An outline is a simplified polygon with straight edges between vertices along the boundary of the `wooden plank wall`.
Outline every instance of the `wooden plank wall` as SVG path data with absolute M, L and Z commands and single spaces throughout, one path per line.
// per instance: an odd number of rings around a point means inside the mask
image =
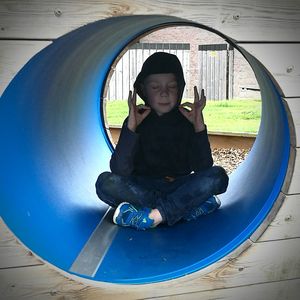
M 111 77 L 106 98 L 109 100 L 126 100 L 128 96 L 129 91 L 132 87 L 139 72 L 144 62 L 149 56 L 158 51 L 162 51 L 170 53 L 177 55 L 178 58 L 182 65 L 185 78 L 188 78 L 188 73 L 189 59 L 190 51 L 186 49 L 177 49 L 178 46 L 182 46 L 182 44 L 173 44 L 167 43 L 162 45 L 164 46 L 163 50 L 157 48 L 157 44 L 152 45 L 152 49 L 149 49 L 149 43 L 139 43 L 138 46 L 143 46 L 147 49 L 142 49 L 135 47 L 138 45 L 133 45 L 133 47 L 126 52 L 120 59 L 116 65 L 114 69 L 115 69 Z M 183 95 L 184 98 L 186 98 L 187 94 L 186 88 Z
M 40 261 L 18 243 L 2 221 L 0 227 L 0 299 L 140 299 L 144 298 L 161 299 L 280 299 L 299 299 L 300 289 L 300 220 L 299 216 L 300 206 L 300 88 L 300 2 L 296 0 L 279 1 L 275 0 L 256 1 L 214 0 L 210 1 L 198 0 L 175 0 L 171 2 L 166 0 L 118 0 L 88 1 L 72 0 L 53 1 L 17 0 L 0 0 L 0 89 L 1 93 L 15 74 L 29 58 L 56 38 L 82 25 L 104 18 L 128 14 L 163 14 L 181 17 L 212 27 L 235 39 L 237 43 L 256 57 L 265 65 L 277 82 L 293 118 L 295 132 L 290 151 L 296 156 L 293 178 L 290 187 L 282 195 L 283 203 L 278 213 L 276 208 L 269 218 L 273 220 L 261 237 L 259 232 L 248 241 L 252 245 L 240 255 L 232 258 L 224 265 L 203 276 L 199 272 L 176 280 L 158 284 L 142 286 L 114 286 L 102 284 L 98 287 L 90 286 L 68 279 Z

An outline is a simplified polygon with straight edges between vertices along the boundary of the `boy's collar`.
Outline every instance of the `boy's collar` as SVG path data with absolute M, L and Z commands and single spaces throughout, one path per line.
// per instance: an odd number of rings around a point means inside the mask
M 176 115 L 178 111 L 179 113 L 179 106 L 175 106 L 172 110 L 168 112 L 161 115 L 158 115 L 156 111 L 153 109 L 151 109 L 151 113 L 157 117 L 158 118 L 169 118 L 167 117 L 174 115 L 175 113 Z

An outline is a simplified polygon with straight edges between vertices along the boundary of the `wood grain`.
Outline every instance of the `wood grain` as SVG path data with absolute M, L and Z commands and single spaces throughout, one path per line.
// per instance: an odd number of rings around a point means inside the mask
M 281 207 L 271 223 L 270 224 L 267 229 L 258 240 L 260 242 L 270 241 L 275 240 L 295 238 L 300 238 L 300 194 L 286 197 Z
M 282 90 L 282 96 L 289 97 L 300 97 L 300 44 L 274 44 L 243 44 L 240 46 L 257 58 L 270 72 L 273 76 Z
M 300 98 L 288 98 L 290 99 L 285 99 L 288 105 L 291 115 L 291 116 L 293 119 L 293 124 L 295 132 L 296 147 L 300 147 Z
M 138 299 L 150 297 L 158 297 L 211 291 L 212 296 L 218 289 L 225 289 L 234 288 L 273 282 L 291 280 L 300 278 L 300 259 L 299 255 L 300 247 L 300 239 L 288 239 L 279 241 L 256 243 L 237 258 L 230 261 L 224 266 L 202 277 L 196 273 L 178 279 L 156 284 L 142 285 L 133 285 L 129 286 L 121 285 L 104 284 L 98 283 L 96 287 L 86 286 L 68 279 L 49 268 L 45 265 L 39 266 L 31 266 L 24 268 L 13 268 L 4 270 L 0 270 L 0 288 L 2 299 L 48 299 L 51 295 L 53 299 L 61 299 L 62 297 L 74 299 L 117 299 Z
M 41 265 L 42 263 L 35 257 L 34 257 L 32 253 L 24 248 L 16 239 L 4 223 L 0 216 L 0 269 L 28 266 L 35 265 Z
M 45 0 L 41 1 L 29 0 L 25 3 L 21 1 L 2 0 L 0 4 L 0 38 L 41 38 L 53 39 L 88 23 L 109 17 L 136 14 L 159 14 L 170 15 L 190 20 L 218 30 L 235 39 L 241 41 L 249 40 L 262 41 L 300 41 L 300 6 L 299 1 L 288 0 L 283 2 L 278 0 L 255 1 L 255 5 L 247 0 L 215 0 L 211 1 L 197 0 L 184 1 L 178 0 L 173 1 L 163 0 L 117 0 L 111 1 L 107 0 L 101 1 L 89 0 L 85 1 L 77 0 L 69 0 L 57 1 Z
M 0 41 L 0 95 L 2 94 L 9 83 L 17 73 L 25 64 L 29 59 L 42 49 L 52 42 L 28 41 Z
M 291 181 L 287 194 L 291 195 L 300 193 L 300 148 L 296 148 L 296 157 L 294 169 L 293 175 Z
M 135 14 L 162 14 L 176 16 L 200 23 L 219 31 L 240 42 L 253 41 L 257 44 L 247 43 L 240 44 L 264 64 L 282 89 L 282 95 L 295 98 L 286 98 L 295 125 L 296 145 L 296 159 L 293 177 L 286 197 L 279 211 L 269 216 L 273 221 L 264 233 L 260 232 L 251 247 L 243 247 L 232 256 L 218 263 L 212 268 L 173 280 L 161 283 L 138 286 L 128 286 L 99 283 L 95 286 L 80 283 L 67 278 L 37 259 L 17 242 L 15 238 L 0 220 L 0 299 L 128 299 L 154 298 L 171 299 L 239 299 L 298 299 L 300 292 L 300 239 L 299 235 L 300 173 L 299 137 L 300 127 L 300 71 L 299 56 L 300 44 L 260 43 L 269 41 L 280 42 L 300 42 L 300 2 L 292 0 L 283 1 L 275 0 L 255 1 L 255 5 L 247 0 L 213 0 L 208 2 L 203 0 L 176 1 L 160 0 L 117 0 L 113 1 L 77 0 L 40 0 L 17 1 L 1 0 L 0 5 L 0 59 L 0 95 L 19 69 L 36 53 L 52 42 L 47 39 L 54 39 L 83 25 L 108 17 Z M 248 240 L 248 246 L 253 243 Z M 29 39 L 43 39 L 34 41 Z
M 199 292 L 168 296 L 163 297 L 147 298 L 150 299 L 158 299 L 165 300 L 169 299 L 176 300 L 196 300 L 203 299 L 242 300 L 280 300 L 284 299 L 289 300 L 299 300 L 299 289 L 300 279 L 296 279 L 294 280 L 290 280 L 277 282 L 265 283 L 248 286 L 244 286 L 232 288 L 220 289 L 212 291 Z

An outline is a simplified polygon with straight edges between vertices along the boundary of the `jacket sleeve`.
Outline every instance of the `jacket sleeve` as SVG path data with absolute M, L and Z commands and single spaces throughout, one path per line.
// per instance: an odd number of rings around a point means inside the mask
M 206 127 L 203 131 L 195 133 L 193 133 L 191 140 L 191 144 L 189 148 L 190 150 L 189 154 L 189 158 L 190 166 L 193 171 L 200 171 L 208 168 L 212 166 L 213 164 L 213 160 L 210 145 L 208 138 L 207 130 Z
M 123 124 L 119 140 L 116 146 L 115 150 L 111 156 L 110 165 L 111 172 L 123 176 L 127 176 L 131 175 L 134 169 L 134 157 L 138 147 L 138 143 L 139 135 L 136 133 L 128 129 L 127 124 L 127 118 Z

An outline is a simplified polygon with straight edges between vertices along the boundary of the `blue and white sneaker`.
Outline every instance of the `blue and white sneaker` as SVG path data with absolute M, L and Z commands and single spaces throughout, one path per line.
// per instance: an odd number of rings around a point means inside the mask
M 203 203 L 198 207 L 191 210 L 187 215 L 183 217 L 184 220 L 189 221 L 194 220 L 201 216 L 209 214 L 213 212 L 220 207 L 221 203 L 219 198 L 217 196 L 213 196 Z
M 115 212 L 113 216 L 113 222 L 118 225 L 125 227 L 130 227 L 134 228 L 138 230 L 145 230 L 149 228 L 153 227 L 154 220 L 149 218 L 149 214 L 152 210 L 150 208 L 146 208 L 138 209 L 129 203 L 125 202 L 123 202 L 117 207 Z

